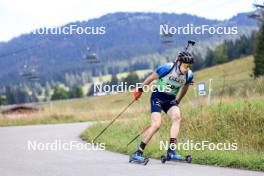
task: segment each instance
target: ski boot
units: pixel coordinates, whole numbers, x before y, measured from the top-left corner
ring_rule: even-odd
[[[148,163],[149,159],[142,156],[143,155],[139,152],[135,152],[131,157],[130,155],[129,161],[130,163],[134,163],[146,165]]]

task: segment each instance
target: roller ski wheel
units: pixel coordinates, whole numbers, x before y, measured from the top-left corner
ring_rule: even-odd
[[[188,163],[192,163],[192,155],[187,155],[185,159],[186,162]]]
[[[164,164],[165,164],[167,160],[167,156],[166,158],[163,154],[161,157],[161,163]]]

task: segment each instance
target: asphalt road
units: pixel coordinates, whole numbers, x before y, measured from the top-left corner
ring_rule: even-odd
[[[69,146],[65,146],[73,141],[71,145],[86,145],[86,143],[80,140],[79,135],[90,123],[75,123],[73,124],[49,125],[21,126],[22,127],[4,127],[0,128],[0,176],[120,176],[140,176],[168,176],[172,175],[191,176],[247,176],[263,176],[264,172],[258,172],[243,170],[208,166],[193,164],[169,162],[165,164],[161,164],[159,160],[151,159],[148,165],[146,166],[128,163],[128,156],[101,150],[79,150],[75,146],[73,150],[69,151]],[[64,149],[54,148],[55,143],[60,144],[64,144]],[[38,145],[37,151],[33,151],[34,144]],[[47,144],[49,143],[53,143],[53,148]],[[53,151],[43,151],[46,149],[53,149]],[[91,148],[91,144],[87,146]],[[28,148],[29,143],[31,148]]]

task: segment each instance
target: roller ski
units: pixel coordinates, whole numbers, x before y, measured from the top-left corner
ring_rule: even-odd
[[[161,161],[163,164],[167,161],[173,161],[184,162],[191,163],[192,161],[192,156],[190,155],[188,155],[184,158],[177,154],[173,151],[169,151],[166,156],[161,156]]]
[[[143,157],[141,153],[137,152],[135,152],[131,157],[130,155],[129,162],[129,163],[133,163],[147,165],[147,164],[149,160],[149,158],[147,158]]]

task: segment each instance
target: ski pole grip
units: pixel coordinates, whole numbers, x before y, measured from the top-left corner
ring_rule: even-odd
[[[140,92],[144,92],[142,87],[138,88],[138,91]]]

